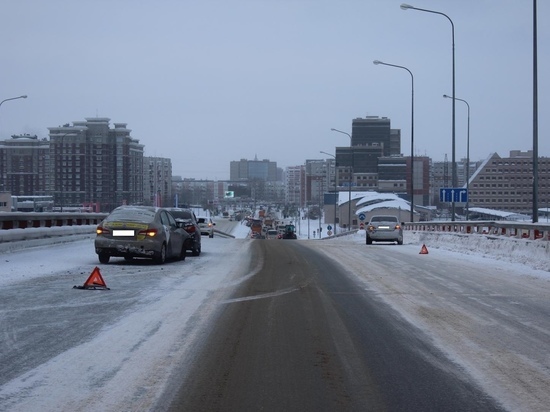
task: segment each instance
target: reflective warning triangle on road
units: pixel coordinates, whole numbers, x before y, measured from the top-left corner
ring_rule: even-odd
[[[421,254],[428,254],[428,250],[425,244],[423,244],[423,245],[420,252],[418,253]]]
[[[98,267],[95,267],[91,274],[86,281],[83,286],[74,286],[74,288],[85,289],[105,289],[109,290],[102,276]]]

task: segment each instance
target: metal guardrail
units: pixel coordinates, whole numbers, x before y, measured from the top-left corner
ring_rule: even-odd
[[[86,213],[36,212],[25,213],[15,212],[0,213],[0,230],[20,229],[31,228],[56,227],[91,225],[97,225],[108,215],[105,213]]]
[[[219,235],[223,237],[230,238],[235,238],[235,236],[231,234],[227,233],[217,229],[214,229],[214,233]]]
[[[455,233],[467,235],[475,235],[480,234],[522,239],[541,240],[550,240],[550,223],[536,223],[522,222],[500,221],[432,221],[428,222],[406,222],[403,226],[404,230],[409,230],[429,232],[442,232]]]
[[[537,223],[502,221],[429,221],[425,222],[405,222],[403,226],[404,230],[408,230],[432,232],[444,232],[471,235],[480,234],[536,240],[550,240],[550,223]],[[97,225],[106,217],[107,213],[88,213],[32,212],[28,213],[11,212],[7,213],[0,213],[0,230],[76,226]],[[335,236],[345,236],[357,231],[353,230]],[[229,234],[216,230],[219,235],[227,236]]]

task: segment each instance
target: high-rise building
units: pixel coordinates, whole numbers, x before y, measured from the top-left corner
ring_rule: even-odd
[[[125,123],[114,123],[114,128],[109,127],[110,118],[85,118],[87,119],[62,126],[49,128],[50,144],[50,174],[52,181],[51,193],[53,194],[55,206],[62,208],[88,206],[92,205],[94,210],[109,212],[117,206],[125,204],[143,204],[143,146],[138,140],[131,137],[130,132]]]
[[[285,171],[286,195],[286,203],[294,205],[298,207],[305,207],[305,165],[300,165],[296,166],[287,167]]]
[[[255,159],[253,160],[242,159],[239,161],[230,161],[230,180],[233,181],[251,180],[274,181],[278,181],[278,176],[277,163],[266,159],[262,160]]]
[[[172,197],[172,166],[171,159],[158,157],[143,157],[143,177],[144,197],[143,201],[145,205],[161,207],[174,207],[175,203]]]
[[[426,156],[414,156],[414,205],[427,206],[432,205],[430,198],[431,188],[431,159]],[[407,193],[409,194],[406,199],[410,200],[411,186],[411,182],[410,178],[411,174],[410,170],[411,164],[411,160],[410,156],[405,158],[407,163]]]
[[[383,145],[383,156],[399,155],[401,152],[400,129],[391,129],[390,119],[386,117],[370,116],[363,118],[357,118],[352,120],[352,131],[351,146],[365,146],[375,144]]]
[[[306,160],[305,168],[306,188],[306,200],[307,204],[315,204],[319,205],[322,204],[324,193],[329,190],[327,177],[330,172],[330,162],[322,159],[316,159],[314,160]]]
[[[49,143],[47,139],[39,139],[35,134],[34,136],[26,135],[13,135],[11,139],[0,141],[0,192],[10,192],[13,196],[34,195],[46,195],[49,191],[49,159]]]
[[[378,191],[384,193],[392,193],[406,197],[407,185],[407,168],[406,159],[402,156],[389,156],[387,157],[380,157],[378,160]]]
[[[391,129],[390,118],[374,116],[368,116],[364,118],[357,118],[352,120],[352,132],[349,146],[336,147],[337,185],[341,190],[349,190],[350,183],[357,190],[378,190],[379,178],[379,158],[400,157],[400,129]],[[406,167],[400,169],[404,174],[397,179],[403,182],[406,178]],[[397,190],[401,193],[404,189],[399,186]]]

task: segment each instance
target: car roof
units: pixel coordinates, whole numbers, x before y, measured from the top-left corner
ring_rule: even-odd
[[[120,206],[113,210],[105,219],[105,221],[113,221],[120,220],[122,216],[124,218],[122,220],[131,221],[137,221],[145,223],[149,223],[153,221],[157,213],[160,209],[155,207],[143,206]]]

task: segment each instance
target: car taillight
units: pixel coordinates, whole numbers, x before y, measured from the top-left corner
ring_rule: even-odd
[[[184,230],[189,233],[193,233],[197,230],[196,229],[194,225],[188,225],[184,227]]]
[[[96,229],[96,234],[98,235],[102,235],[109,234],[110,232],[109,230],[101,226],[98,226]]]
[[[137,234],[149,237],[153,237],[157,235],[157,230],[155,229],[145,229],[147,230],[142,230]]]

